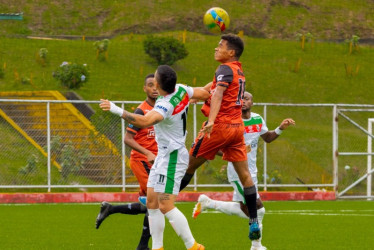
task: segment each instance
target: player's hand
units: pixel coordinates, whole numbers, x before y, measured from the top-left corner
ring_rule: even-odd
[[[210,138],[210,135],[213,129],[214,122],[210,122],[208,121],[206,125],[202,128],[200,132],[201,132],[203,136],[206,135],[207,135],[208,138]]]
[[[282,131],[283,130],[287,128],[291,125],[295,125],[295,121],[293,119],[289,118],[285,119],[284,119],[280,125],[279,127]]]
[[[197,104],[199,100],[197,99],[190,99],[189,102],[191,104]]]
[[[150,152],[146,155],[147,157],[147,161],[153,164],[155,160],[156,157],[157,156]]]
[[[110,101],[106,99],[100,99],[101,103],[99,104],[100,108],[104,111],[109,111],[110,109]]]

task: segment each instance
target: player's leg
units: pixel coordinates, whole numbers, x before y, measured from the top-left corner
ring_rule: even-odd
[[[132,203],[121,205],[113,205],[105,201],[101,203],[101,206],[100,211],[96,219],[96,229],[98,229],[103,221],[110,215],[112,214],[119,213],[133,215],[142,214],[146,214],[147,210],[145,206],[139,203]]]
[[[185,148],[181,148],[170,153],[170,155],[165,159],[161,166],[165,166],[165,169],[159,169],[160,173],[165,173],[165,175],[161,174],[157,175],[157,180],[154,191],[158,193],[158,203],[161,211],[169,221],[176,233],[183,241],[187,249],[204,249],[204,247],[196,242],[193,236],[186,218],[182,212],[175,206],[175,200],[179,192],[181,182],[186,170],[188,162],[188,152]]]
[[[121,205],[113,205],[105,201],[101,205],[100,211],[96,219],[96,229],[98,229],[103,221],[110,215],[113,214],[118,213],[134,215],[141,214],[145,214],[147,211],[146,207],[140,203],[133,203]],[[139,195],[145,195],[147,190],[146,185],[148,178],[150,165],[145,162],[133,160],[130,160],[130,166],[139,183],[140,187]]]
[[[265,213],[265,209],[262,202],[260,198],[258,198],[257,201],[257,209],[258,221],[261,232],[261,238],[252,241],[252,245],[251,250],[266,250],[267,248],[263,246],[261,241],[262,239],[263,224],[263,220]]]
[[[238,175],[243,186],[243,193],[245,201],[247,207],[249,212],[250,222],[250,231],[249,238],[252,240],[260,239],[261,235],[260,229],[258,225],[257,213],[256,202],[257,191],[249,172],[248,165],[247,161],[241,161],[239,162],[233,162],[234,168]]]
[[[190,158],[189,156],[189,161],[187,170],[182,180],[181,185],[181,191],[188,185],[194,174],[197,169],[204,163],[208,160],[213,160],[216,154],[220,149],[225,142],[226,141],[221,139],[224,138],[220,135],[223,133],[223,129],[218,128],[214,125],[210,138],[200,133],[193,143],[189,152]]]
[[[248,219],[248,216],[243,212],[241,208],[240,203],[236,202],[232,202],[215,200],[211,199],[207,196],[203,194],[199,196],[198,201],[193,210],[193,218],[195,218],[202,212],[208,209],[213,209],[229,215],[236,215],[240,217]]]
[[[158,204],[158,196],[154,189],[156,183],[155,164],[150,172],[150,174],[147,185],[148,189],[147,190],[147,207],[149,215],[148,217],[149,223],[150,233],[152,237],[152,249],[163,249],[163,234],[165,226],[165,221],[163,213],[160,210]]]
[[[187,170],[183,178],[182,179],[180,187],[180,190],[183,190],[190,182],[195,172],[202,164],[206,162],[206,159],[202,157],[195,157],[190,155],[189,158],[189,162]]]

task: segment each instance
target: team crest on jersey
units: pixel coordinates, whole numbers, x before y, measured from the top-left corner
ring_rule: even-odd
[[[155,133],[154,129],[148,129],[147,137],[150,138],[154,138],[155,137]]]
[[[262,124],[255,124],[247,126],[245,128],[245,133],[251,133],[260,132],[262,127]]]

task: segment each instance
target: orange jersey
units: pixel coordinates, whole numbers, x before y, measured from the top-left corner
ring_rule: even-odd
[[[152,152],[153,154],[157,155],[157,144],[155,140],[155,134],[154,127],[152,126],[145,128],[138,128],[131,124],[129,124],[127,128],[127,132],[134,134],[134,139],[138,144]],[[143,101],[137,108],[134,113],[142,115],[144,115],[154,108],[147,101]],[[132,150],[131,153],[130,157],[132,160],[147,161],[147,157],[139,152],[135,150]]]
[[[217,86],[223,86],[227,89],[224,91],[221,106],[216,118],[215,123],[242,123],[242,117],[241,119],[242,111],[241,109],[242,105],[242,101],[245,90],[245,76],[244,76],[241,63],[238,61],[231,62],[222,64],[217,68],[210,91],[212,96]],[[210,98],[206,100],[201,110],[205,116],[209,116],[211,100],[211,96]]]

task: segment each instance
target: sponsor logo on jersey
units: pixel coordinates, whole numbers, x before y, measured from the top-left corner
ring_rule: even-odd
[[[245,126],[245,133],[251,133],[260,132],[262,127],[262,124],[252,124],[254,125]]]
[[[167,112],[168,111],[166,107],[159,105],[156,106],[156,108],[163,110],[166,114]]]

